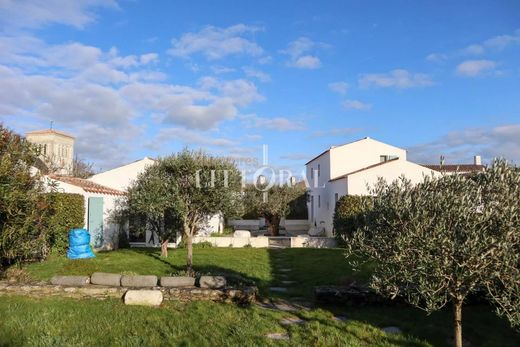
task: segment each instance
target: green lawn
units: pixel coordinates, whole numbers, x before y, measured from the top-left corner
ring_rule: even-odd
[[[49,298],[36,299],[13,296],[0,299],[0,346],[23,345],[53,346],[68,345],[181,345],[185,346],[224,345],[249,346],[267,345],[364,346],[449,346],[448,340],[452,332],[451,309],[447,309],[428,316],[423,312],[409,307],[377,306],[355,307],[325,307],[293,313],[278,312],[255,306],[244,308],[229,304],[198,302],[188,304],[169,302],[159,308],[129,307],[116,300],[97,301]],[[293,249],[277,250],[242,248],[205,248],[194,250],[195,269],[200,273],[225,274],[235,282],[256,283],[264,297],[271,296],[268,287],[281,285],[282,268],[291,268],[286,278],[296,282],[287,294],[277,295],[288,298],[301,295],[307,300],[312,300],[312,289],[315,285],[344,283],[351,280],[364,281],[368,278],[369,268],[360,273],[352,272],[340,249]],[[95,271],[164,275],[184,273],[185,250],[172,250],[168,259],[160,258],[157,249],[132,249],[98,254],[96,259],[73,261],[62,258],[52,258],[42,263],[28,265],[25,269],[33,279],[48,279],[55,274],[90,274]],[[486,306],[469,306],[463,310],[463,337],[477,347],[500,346],[520,346],[520,336]],[[285,326],[280,324],[280,318],[295,316],[305,319],[306,324]],[[289,341],[275,341],[265,338],[266,333],[283,332],[290,336]],[[379,327],[398,326],[405,333],[395,335],[382,333]],[[332,320],[333,314],[347,317],[346,323]]]
[[[294,270],[294,275],[299,285],[294,294],[310,298],[313,294],[313,287],[322,284],[336,284],[347,278],[354,277],[362,280],[367,278],[367,273],[354,273],[346,261],[341,249],[287,249],[282,251],[252,248],[199,248],[194,250],[194,269],[198,272],[204,274],[222,274],[236,282],[256,284],[259,288],[262,294],[267,294],[266,289],[270,286],[277,285],[274,274],[276,270],[274,263],[278,255],[282,255],[286,265]],[[97,271],[127,274],[153,274],[158,276],[183,274],[185,270],[186,253],[185,249],[170,250],[168,258],[161,258],[159,249],[125,249],[115,252],[98,253],[96,258],[83,260],[69,260],[63,257],[53,257],[42,263],[35,263],[27,266],[26,270],[33,279],[48,280],[54,275],[88,275]]]

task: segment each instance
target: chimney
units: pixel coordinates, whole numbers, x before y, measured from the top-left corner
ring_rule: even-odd
[[[475,157],[474,155],[474,165],[482,165],[481,158],[481,156],[480,155],[476,155]]]

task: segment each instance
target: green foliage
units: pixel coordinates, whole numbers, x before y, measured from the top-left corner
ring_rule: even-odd
[[[246,211],[254,211],[259,215],[265,218],[269,229],[270,233],[276,237],[279,233],[279,224],[282,217],[288,216],[291,210],[291,206],[299,205],[298,201],[307,200],[307,191],[305,187],[298,185],[292,186],[284,184],[285,185],[262,186],[248,185],[244,190],[243,201]],[[264,192],[267,192],[267,200],[265,200]]]
[[[193,244],[192,247],[195,249],[200,248],[198,249],[212,248],[213,246],[213,244],[212,243],[208,241],[203,241],[205,242],[201,242]],[[178,244],[177,248],[183,249],[188,247],[185,241],[183,240]]]
[[[234,230],[232,227],[226,226],[223,231],[222,233],[215,232],[210,234],[211,237],[226,237],[233,236],[234,232]]]
[[[32,145],[25,139],[0,125],[0,266],[25,261],[37,260],[45,258],[49,251],[47,239],[46,218],[49,212],[49,206],[43,195],[43,184],[38,174],[31,174],[30,167],[36,165],[38,160],[36,147]]]
[[[368,215],[366,229],[357,231],[347,242],[347,254],[373,259],[376,265],[371,284],[377,291],[392,297],[399,295],[412,304],[429,312],[440,309],[449,301],[453,303],[456,314],[455,325],[460,328],[460,308],[466,296],[479,288],[486,288],[499,313],[505,315],[513,325],[519,325],[520,236],[520,171],[503,161],[498,161],[477,176],[449,175],[438,178],[426,177],[421,184],[414,186],[404,178],[389,184],[380,181],[374,190],[373,208]]]
[[[335,235],[340,241],[344,241],[347,238],[352,236],[357,229],[364,226],[366,213],[370,210],[372,201],[370,196],[346,195],[339,199],[336,203],[333,221]]]
[[[240,197],[241,175],[235,164],[227,159],[214,157],[203,152],[184,151],[161,159],[154,165],[148,167],[146,171],[138,177],[134,184],[129,188],[126,203],[128,215],[143,216],[144,226],[151,226],[153,233],[159,237],[163,250],[163,254],[167,256],[167,241],[175,238],[177,232],[181,232],[189,250],[187,260],[188,271],[191,271],[192,258],[191,249],[191,239],[204,225],[209,217],[221,213],[232,218],[240,209]]]
[[[59,193],[51,193],[46,195],[51,210],[47,224],[48,224],[48,236],[52,251],[64,255],[68,247],[68,232],[74,228],[82,228],[84,225],[84,215],[85,213],[84,198],[81,194]]]
[[[307,201],[308,195],[306,189],[300,189],[300,193],[293,200],[289,202],[289,212],[286,217],[288,219],[308,219],[308,212]]]

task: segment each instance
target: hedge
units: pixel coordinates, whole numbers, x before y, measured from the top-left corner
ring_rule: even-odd
[[[372,200],[370,196],[349,195],[345,195],[338,200],[336,204],[333,222],[335,235],[340,241],[344,241],[354,233],[358,228],[363,227],[365,215],[370,209],[372,204]]]
[[[60,254],[64,254],[68,247],[68,232],[74,228],[82,228],[84,225],[84,217],[85,209],[83,196],[79,194],[63,193],[50,193],[47,194],[51,208],[51,214],[48,221],[48,228],[49,242],[53,252]]]

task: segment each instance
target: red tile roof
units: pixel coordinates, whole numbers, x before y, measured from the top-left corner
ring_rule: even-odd
[[[442,165],[438,165],[422,164],[420,165],[436,171],[445,172],[462,172],[460,173],[475,172],[482,171],[485,169],[485,165],[465,164],[458,164]]]
[[[86,179],[78,178],[74,177],[64,176],[51,175],[50,178],[58,181],[76,186],[82,188],[84,191],[94,193],[113,195],[125,195],[125,192],[124,192],[111,188],[95,183]]]
[[[393,158],[395,159],[390,159],[386,161],[378,163],[359,169],[354,171],[335,178],[329,180],[329,182],[335,181],[341,179],[348,177],[350,175],[367,170],[392,162],[399,160],[399,158]]]

